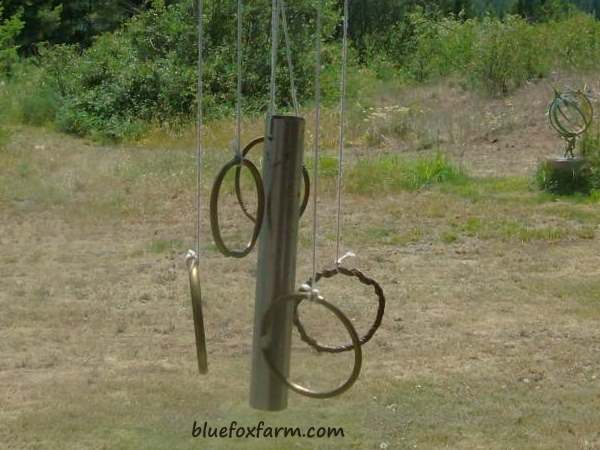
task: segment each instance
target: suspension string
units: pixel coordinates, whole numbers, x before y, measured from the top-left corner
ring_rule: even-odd
[[[243,11],[242,0],[238,0],[237,5],[237,81],[236,104],[236,132],[235,153],[237,158],[241,161],[243,158],[241,147],[242,121],[242,36],[243,28],[242,30]]]
[[[297,91],[295,81],[294,70],[292,56],[291,41],[289,35],[285,2],[284,0],[279,0],[280,4],[281,15],[282,25],[286,47],[287,61],[290,80],[290,87],[292,99],[292,102],[296,116],[299,116],[299,103],[297,97]]]
[[[201,225],[201,184],[203,149],[203,82],[203,72],[204,68],[203,53],[204,36],[203,19],[203,6],[204,0],[198,0],[198,21],[197,25],[198,29],[198,64],[197,97],[196,137],[197,153],[196,157],[197,161],[197,172],[196,201],[197,205],[196,232],[196,253],[198,259],[200,255]]]
[[[279,17],[278,0],[272,0],[272,11],[271,50],[271,67],[270,90],[270,97],[269,116],[273,116],[276,111],[276,77],[277,59],[279,35]]]
[[[335,264],[339,266],[340,262],[341,240],[342,201],[343,162],[345,143],[345,128],[347,77],[348,53],[348,32],[349,10],[349,0],[344,0],[343,34],[342,63],[341,86],[340,115],[339,157],[338,166],[337,193],[337,221],[336,244],[336,255]]]
[[[315,75],[315,134],[313,164],[313,229],[312,269],[311,287],[314,292],[316,288],[317,258],[318,222],[317,208],[318,204],[319,169],[321,126],[320,128],[321,110],[321,50],[322,28],[322,16],[323,0],[319,0],[317,11],[316,32],[316,52]]]

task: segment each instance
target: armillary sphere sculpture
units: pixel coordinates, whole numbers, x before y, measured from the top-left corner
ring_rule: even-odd
[[[592,104],[589,97],[586,93],[586,89],[580,90],[569,89],[561,92],[554,88],[554,98],[549,106],[548,113],[549,119],[552,126],[566,143],[566,147],[564,155],[565,158],[575,158],[574,154],[577,138],[587,131],[592,122],[594,113]]]

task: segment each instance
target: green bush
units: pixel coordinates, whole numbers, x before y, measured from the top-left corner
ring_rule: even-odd
[[[538,166],[535,176],[536,183],[539,189],[555,195],[571,195],[579,193],[585,194],[589,194],[593,187],[590,176],[589,168],[587,164],[571,170],[567,169],[558,169],[547,161],[543,161]]]
[[[138,137],[150,126],[158,125],[175,130],[193,120],[195,108],[197,41],[193,0],[168,1],[154,0],[116,31],[101,35],[87,49],[67,45],[37,46],[37,56],[26,63],[16,62],[15,35],[22,25],[17,16],[0,23],[0,80],[3,71],[9,99],[0,99],[0,106],[7,106],[11,118],[33,125],[55,124],[61,131],[103,139],[118,140]],[[529,22],[519,16],[487,16],[476,18],[455,8],[414,7],[415,2],[398,7],[401,17],[396,23],[360,36],[362,40],[350,49],[349,97],[368,98],[379,78],[391,87],[407,81],[420,83],[443,77],[460,79],[464,85],[492,95],[506,95],[530,80],[545,76],[551,70],[593,70],[600,67],[600,23],[591,16],[566,9],[554,0],[543,12],[543,22]],[[206,0],[205,68],[205,114],[209,119],[231,115],[235,102],[236,81],[235,50],[236,32],[235,3],[216,0]],[[243,109],[250,114],[264,112],[268,104],[270,69],[270,0],[258,0],[244,4]],[[303,103],[312,103],[314,84],[314,19],[317,0],[299,0],[287,3],[298,96]],[[339,2],[326,0],[322,84],[324,103],[338,102],[340,69]],[[292,108],[284,46],[280,45],[277,102],[283,110]],[[453,11],[457,13],[443,17],[441,11]],[[370,136],[377,143],[382,133]]]
[[[13,78],[9,81],[10,95],[14,98],[13,113],[13,118],[25,124],[37,126],[49,125],[54,123],[60,100],[59,94],[53,85],[49,84],[46,79],[45,71],[28,60],[23,60],[14,66],[13,71]]]
[[[509,16],[503,21],[487,17],[483,19],[477,30],[474,47],[472,63],[468,66],[471,79],[474,84],[480,86],[492,95],[506,95],[522,85],[525,81],[544,76],[549,70],[546,51],[535,26],[530,25],[523,19],[518,16]]]
[[[594,17],[584,14],[576,14],[565,20],[555,21],[539,26],[543,31],[547,46],[554,60],[554,65],[564,70],[571,70],[585,71],[600,68],[600,23]]]
[[[586,132],[579,143],[580,154],[586,159],[586,165],[587,175],[589,178],[590,189],[594,191],[600,191],[600,123],[596,123],[594,127]]]
[[[103,35],[88,49],[79,54],[74,47],[62,46],[43,49],[41,60],[47,75],[47,82],[61,95],[56,117],[57,126],[63,131],[118,140],[138,136],[149,123],[156,123],[174,129],[192,119],[195,112],[197,39],[192,0],[185,0],[167,6],[161,1],[154,1],[153,8],[137,15],[119,31]],[[236,23],[233,4],[225,6],[208,1],[207,10],[211,12],[206,27],[204,80],[206,115],[217,118],[231,112],[235,102],[236,81],[235,52]],[[270,0],[262,0],[245,5],[243,109],[250,112],[264,110],[268,103],[269,58]],[[298,91],[301,99],[312,98],[314,71],[314,15],[316,0],[300,0],[288,6],[289,21]],[[285,49],[282,44],[278,71],[278,104],[290,106],[289,76],[285,62]],[[338,91],[337,73],[325,69],[323,86],[326,95],[333,90]],[[330,35],[334,29],[333,1],[327,0],[326,30]],[[324,54],[325,65],[338,55],[326,44]]]
[[[468,81],[469,85],[493,95],[506,95],[530,80],[546,76],[552,69],[579,70],[592,70],[600,67],[600,23],[592,16],[582,13],[548,13],[548,22],[530,23],[520,16],[508,15],[503,18],[488,15],[480,19],[467,19],[461,16],[440,17],[431,11],[416,8],[402,21],[382,32],[366,37],[364,41],[367,64],[372,65],[381,78],[389,78],[391,69],[405,78],[421,82],[439,77],[456,76]]]

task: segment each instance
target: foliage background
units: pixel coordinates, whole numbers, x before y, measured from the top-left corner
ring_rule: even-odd
[[[0,96],[1,123],[18,122],[52,126],[70,133],[111,140],[136,139],[153,126],[176,131],[190,122],[194,112],[197,46],[194,0],[102,0],[98,1],[4,0],[0,1]],[[508,94],[526,82],[548,76],[553,71],[591,71],[600,64],[600,0],[352,0],[351,5],[351,95],[377,83],[425,83],[444,77],[456,78],[466,89],[476,89],[484,95],[500,96]],[[205,0],[206,114],[214,119],[230,113],[235,101],[235,65],[236,3],[231,0]],[[269,68],[271,0],[247,1],[244,11],[244,109],[248,114],[264,112],[267,103]],[[304,106],[310,106],[313,93],[315,8],[317,0],[295,0],[287,5],[299,96]],[[325,102],[335,102],[339,93],[340,17],[343,0],[325,0],[323,84]],[[279,106],[290,108],[289,76],[285,62],[285,48],[281,45],[278,72]]]

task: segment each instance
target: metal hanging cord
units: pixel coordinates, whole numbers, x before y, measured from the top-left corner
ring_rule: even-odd
[[[201,194],[203,147],[203,73],[204,66],[203,55],[204,36],[203,13],[203,0],[198,0],[198,21],[197,25],[198,29],[198,74],[196,99],[197,103],[196,132],[196,150],[197,167],[196,206],[197,210],[196,225],[196,255],[199,259],[200,252],[201,230]]]
[[[290,79],[290,88],[292,100],[293,107],[296,115],[299,116],[299,104],[297,96],[297,91],[295,83],[294,69],[293,65],[292,54],[291,41],[289,35],[285,2],[284,0],[279,0],[281,13],[282,26],[284,34],[289,75]]]
[[[310,287],[313,291],[316,289],[317,263],[318,229],[318,198],[319,176],[320,143],[321,131],[320,123],[321,115],[321,50],[322,28],[322,16],[323,0],[319,0],[317,12],[316,31],[316,47],[315,70],[315,134],[313,164],[313,225],[312,274]]]
[[[335,263],[337,267],[346,256],[354,256],[350,253],[346,254],[342,259],[340,255],[341,249],[341,240],[342,200],[343,160],[345,147],[346,107],[347,76],[348,54],[348,33],[349,11],[349,0],[344,0],[344,7],[343,30],[342,62],[341,85],[340,116],[339,154],[338,159],[337,197],[336,247],[336,254]]]
[[[279,35],[279,7],[278,0],[272,0],[272,18],[271,41],[271,66],[270,89],[270,94],[269,117],[275,115],[276,111],[276,75],[277,59]]]
[[[242,120],[242,34],[243,30],[242,26],[243,14],[243,9],[242,0],[238,0],[237,5],[237,81],[236,104],[236,133],[235,152],[237,159],[242,160],[243,156],[241,146]]]
[[[196,154],[197,164],[196,208],[197,206],[196,229],[196,250],[189,250],[186,256],[186,263],[188,267],[192,305],[192,310],[194,325],[197,356],[198,367],[200,374],[206,374],[208,370],[206,338],[202,308],[201,286],[199,265],[200,257],[201,225],[201,182],[203,147],[202,143],[203,121],[202,109],[203,103],[203,36],[204,32],[203,27],[203,0],[198,0],[197,8],[198,20],[198,70],[197,99],[196,138],[197,150]]]
[[[279,47],[280,31],[279,33],[280,25],[283,30],[286,52],[287,62],[290,80],[290,92],[292,99],[292,104],[296,115],[299,115],[299,104],[297,95],[292,54],[291,42],[287,20],[287,14],[284,0],[273,0],[272,5],[271,53],[271,67],[269,115],[276,115],[277,75],[277,64]]]
[[[361,346],[370,341],[381,325],[385,310],[386,300],[382,287],[374,280],[356,268],[350,269],[341,265],[344,259],[355,255],[349,252],[340,258],[341,240],[341,206],[345,125],[347,62],[348,43],[348,0],[346,0],[344,6],[344,31],[340,112],[340,135],[339,160],[337,186],[337,238],[335,268],[316,272],[316,213],[313,224],[313,274],[311,280],[303,286],[303,290],[310,290],[310,299],[318,304],[321,298],[318,291],[315,287],[321,278],[329,279],[338,275],[357,280],[364,286],[372,287],[377,300],[377,313],[374,321],[367,332],[356,341],[350,331],[352,342],[342,345],[331,345],[320,343],[309,335],[301,321],[297,302],[294,311],[294,323],[300,334],[301,339],[319,352],[338,353],[354,350],[356,358],[359,358],[356,347]],[[317,90],[317,124],[315,152],[315,185],[318,185],[318,173],[316,169],[318,163],[319,135],[319,113],[320,101]],[[318,50],[317,61],[317,89],[319,84],[320,63]],[[342,320],[343,313],[334,313]],[[321,41],[318,41],[317,48],[319,49]],[[320,17],[317,22],[320,28]]]

